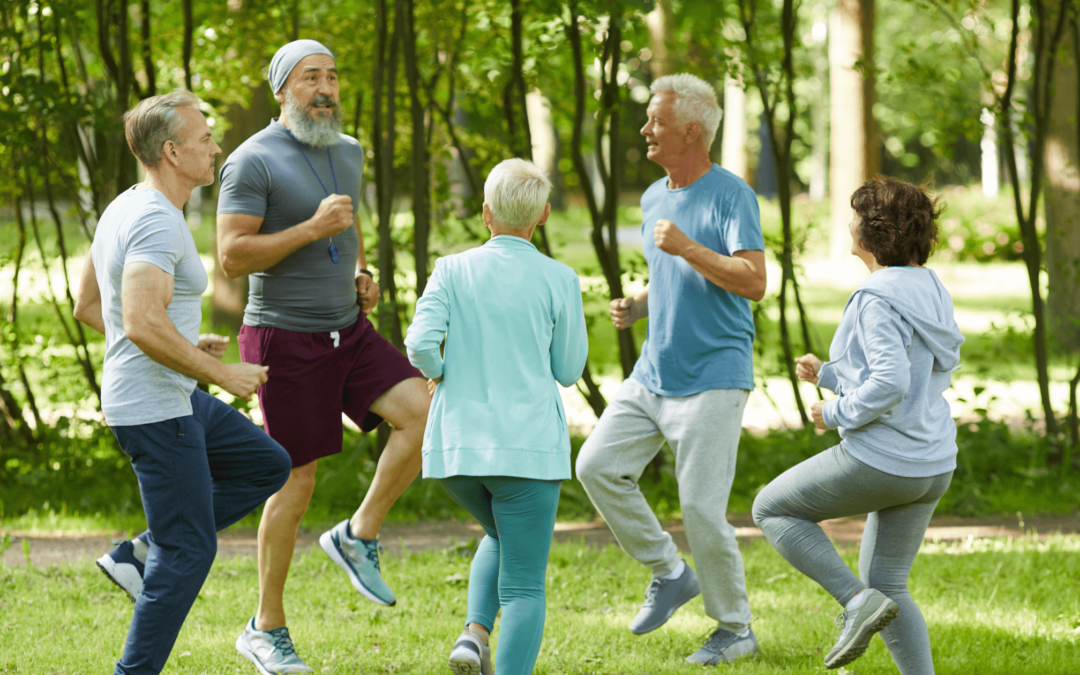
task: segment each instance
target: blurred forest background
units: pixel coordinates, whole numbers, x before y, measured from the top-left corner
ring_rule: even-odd
[[[958,321],[967,338],[951,398],[960,432],[960,466],[941,510],[962,515],[1075,510],[1080,493],[1077,385],[1080,380],[1080,2],[1074,0],[230,0],[224,2],[141,0],[0,0],[0,520],[35,526],[60,518],[140,527],[138,484],[100,415],[99,387],[104,339],[72,319],[74,288],[99,216],[119,191],[139,181],[136,162],[126,147],[120,117],[142,98],[186,87],[197,94],[224,151],[219,161],[279,112],[264,78],[269,59],[281,44],[300,37],[320,40],[337,55],[345,129],[367,149],[361,217],[368,254],[384,293],[372,320],[398,347],[435,258],[480,244],[488,235],[478,215],[486,172],[507,156],[531,157],[555,182],[552,221],[535,236],[539,249],[575,268],[583,279],[591,354],[583,380],[565,393],[576,448],[634,363],[646,326],[616,332],[607,318],[606,304],[648,282],[640,244],[640,194],[664,172],[646,160],[641,136],[650,82],[664,74],[690,71],[715,85],[725,115],[712,152],[716,162],[746,179],[759,194],[769,259],[770,293],[755,306],[757,388],[748,411],[732,510],[747,512],[756,490],[790,465],[838,441],[808,428],[807,408],[821,393],[795,381],[791,358],[811,350],[824,357],[847,296],[865,275],[849,254],[849,196],[863,181],[879,173],[918,183],[930,178],[947,206],[933,266],[955,297]],[[204,331],[237,335],[246,298],[246,280],[227,281],[215,261],[215,185],[196,191],[185,212],[213,283],[204,301]],[[357,504],[371,477],[382,439],[347,430],[345,457],[324,462],[309,520],[334,520]],[[400,519],[448,517],[458,512],[437,487],[417,481],[391,514]],[[647,472],[648,494],[663,515],[679,515],[673,478],[663,454]],[[565,484],[562,518],[595,517],[579,485]],[[256,405],[235,400],[234,405],[259,419]]]

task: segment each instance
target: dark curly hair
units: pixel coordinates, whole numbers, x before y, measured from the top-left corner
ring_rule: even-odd
[[[917,186],[887,177],[880,176],[866,182],[852,194],[850,205],[860,219],[857,234],[862,247],[872,254],[880,266],[924,265],[938,241],[938,219],[945,207],[927,194],[928,185]]]

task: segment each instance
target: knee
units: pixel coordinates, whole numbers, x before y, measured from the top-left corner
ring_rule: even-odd
[[[587,486],[592,485],[599,481],[604,471],[604,463],[599,460],[596,453],[592,451],[593,450],[587,440],[582,447],[575,463],[575,469],[578,480],[583,484]]]
[[[275,493],[284,486],[289,479],[292,471],[292,461],[290,456],[284,449],[279,446],[266,466],[265,470],[269,478],[268,482]]]
[[[773,504],[768,494],[768,486],[756,495],[756,497],[752,506],[752,515],[755,525],[760,529],[764,529],[764,525],[768,518],[774,515],[772,508]]]

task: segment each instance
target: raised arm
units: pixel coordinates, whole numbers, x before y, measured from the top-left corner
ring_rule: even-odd
[[[174,277],[151,263],[135,262],[125,265],[122,278],[122,303],[123,327],[126,337],[152,360],[183,375],[202,381],[215,383],[236,396],[245,397],[254,392],[266,379],[267,368],[256,364],[225,364],[183,338],[166,312],[173,294]]]
[[[354,218],[351,199],[348,195],[331,195],[322,200],[315,214],[309,219],[279,232],[270,234],[259,234],[264,218],[257,216],[235,213],[218,215],[217,220],[218,257],[223,271],[228,278],[235,278],[270,268],[298,249],[312,242],[339,234],[354,224]]]
[[[870,372],[866,380],[850,391],[845,390],[839,398],[825,402],[822,411],[823,421],[828,428],[858,428],[870,423],[902,401],[910,386],[910,362],[907,356],[907,349],[913,331],[894,309],[882,300],[864,300],[859,308],[858,335]]]
[[[81,277],[74,312],[75,318],[101,334],[105,334],[105,327],[102,312],[100,292],[91,253],[88,253]]]

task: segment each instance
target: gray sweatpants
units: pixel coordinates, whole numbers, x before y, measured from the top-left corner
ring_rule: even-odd
[[[675,454],[675,471],[686,534],[695,559],[706,614],[719,622],[719,627],[739,634],[750,626],[751,618],[742,559],[733,527],[726,520],[726,510],[735,470],[742,418],[749,392],[741,389],[718,389],[684,397],[666,397],[655,395],[635,379],[627,379],[583,446],[576,463],[577,476],[624,551],[659,576],[671,574],[680,562],[677,548],[651,510],[638,485],[642,472],[667,441]]]
[[[907,586],[907,579],[935,507],[951,482],[952,472],[924,478],[907,478],[884,473],[859,461],[838,445],[794,466],[769,483],[758,495],[752,508],[755,522],[779,553],[801,572],[814,580],[843,605],[868,586],[883,593],[899,605],[898,615],[881,634],[901,675],[933,675],[934,669],[927,625]],[[868,514],[860,551],[858,577],[849,569],[817,523],[827,519],[857,515]]]

